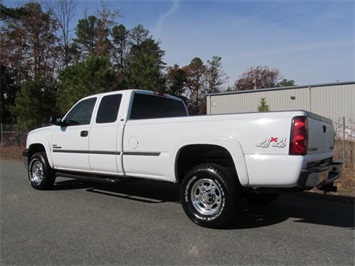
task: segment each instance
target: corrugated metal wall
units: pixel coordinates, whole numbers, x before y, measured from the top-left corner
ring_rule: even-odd
[[[270,107],[270,111],[289,110],[293,110],[302,109],[316,113],[332,119],[335,121],[343,117],[354,122],[355,114],[355,82],[339,83],[334,84],[287,88],[277,89],[245,91],[241,92],[214,94],[207,96],[207,114],[213,114],[251,112],[257,112],[262,97],[266,98],[267,103]]]
[[[355,84],[346,84],[348,85],[330,86],[324,87],[312,88],[311,93],[311,104],[310,111],[317,113],[335,120],[341,117],[344,117],[354,122],[355,114]]]

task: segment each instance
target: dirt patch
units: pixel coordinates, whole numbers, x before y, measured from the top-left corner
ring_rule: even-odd
[[[22,160],[22,156],[23,148],[15,146],[8,146],[0,144],[0,159],[9,160]]]
[[[338,188],[338,194],[355,197],[355,169],[349,168],[344,168],[342,176],[335,182]]]
[[[345,196],[355,197],[355,169],[352,168],[354,167],[343,168],[343,173],[342,177],[338,179],[335,183],[338,188],[338,189],[337,193],[332,193],[332,195],[336,195]],[[8,146],[0,144],[0,159],[7,160],[22,160],[22,154],[23,148],[14,146]],[[319,189],[314,189],[310,192],[322,193],[324,192],[317,190]]]

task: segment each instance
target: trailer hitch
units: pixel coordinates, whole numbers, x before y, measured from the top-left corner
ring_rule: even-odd
[[[333,193],[337,192],[337,186],[335,186],[333,182],[326,184],[317,186],[317,188],[325,193],[331,192],[335,192]]]

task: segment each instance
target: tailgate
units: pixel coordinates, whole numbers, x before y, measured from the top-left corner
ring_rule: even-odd
[[[323,155],[328,156],[330,152],[333,153],[334,143],[334,128],[333,124],[331,120],[321,116],[308,112],[308,130],[309,134],[308,139],[308,154],[313,154],[328,153]]]

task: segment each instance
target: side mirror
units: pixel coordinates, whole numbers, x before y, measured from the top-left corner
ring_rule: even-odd
[[[62,126],[65,124],[62,122],[62,117],[58,116],[52,116],[50,119],[49,123],[53,125]]]

